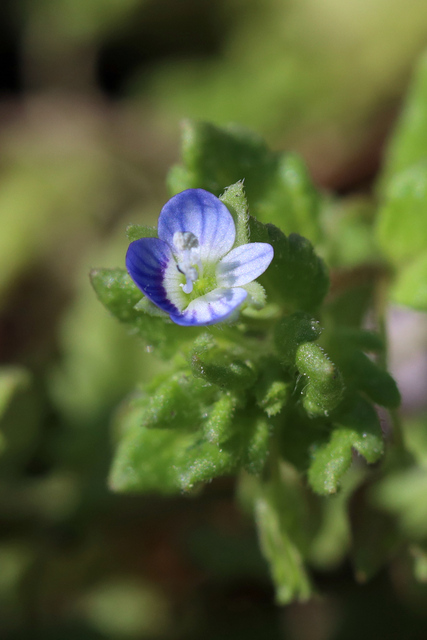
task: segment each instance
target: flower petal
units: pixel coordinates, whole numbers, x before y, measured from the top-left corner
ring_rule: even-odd
[[[245,285],[251,282],[257,278],[265,271],[272,261],[274,254],[272,246],[266,243],[251,243],[237,247],[228,253],[219,263],[217,267],[217,284],[221,287],[237,287]]]
[[[171,300],[165,287],[165,272],[176,271],[176,264],[169,246],[164,242],[156,238],[143,238],[130,243],[126,257],[126,265],[129,275],[138,287],[152,302],[165,311],[170,314],[174,314],[179,313],[179,309]]]
[[[176,232],[190,232],[195,235],[199,242],[201,261],[207,263],[217,262],[232,249],[235,239],[235,226],[233,218],[224,204],[214,195],[202,189],[188,189],[172,197],[165,205],[160,214],[158,224],[158,237],[165,242],[174,250],[173,237]]]
[[[244,289],[238,288],[228,289],[222,288],[218,288],[205,295],[192,301],[181,315],[175,315],[171,314],[171,319],[177,324],[185,326],[198,326],[214,324],[228,318],[239,305],[245,300],[247,293]]]

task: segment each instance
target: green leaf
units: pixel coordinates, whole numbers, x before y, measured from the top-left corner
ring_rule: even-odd
[[[326,416],[338,406],[344,396],[344,384],[340,371],[318,345],[313,343],[307,343],[300,346],[297,350],[295,363],[297,368],[301,375],[305,376],[306,385],[303,392],[303,405],[305,409],[310,416]]]
[[[183,189],[201,187],[219,196],[226,187],[245,179],[248,200],[258,199],[263,189],[263,184],[274,165],[274,158],[260,137],[248,130],[234,125],[222,128],[206,123],[187,120],[183,124],[182,144],[182,158],[184,169],[174,169],[168,181],[173,194]]]
[[[181,165],[175,165],[170,168],[167,177],[167,184],[169,192],[173,195],[177,194],[189,188],[196,188],[198,187],[196,179],[188,169]]]
[[[306,313],[297,312],[293,314],[285,317],[276,325],[275,332],[275,341],[279,355],[284,364],[291,367],[295,366],[295,361],[298,347],[305,343],[317,340],[320,336],[322,331],[319,322]]]
[[[385,169],[380,183],[384,186],[395,175],[405,169],[427,158],[427,55],[423,55],[419,63],[405,105],[385,156]]]
[[[402,269],[397,273],[396,281],[392,287],[391,296],[394,301],[399,304],[411,307],[417,310],[423,311],[427,311],[427,252],[423,252],[412,262],[407,266],[402,265]]]
[[[252,474],[257,475],[261,474],[269,454],[270,446],[270,438],[272,430],[272,424],[263,416],[252,416],[252,421],[248,416],[247,423],[247,427],[252,423],[251,428],[248,432],[248,441],[244,444],[243,463],[245,470]]]
[[[367,311],[372,308],[373,301],[376,292],[375,285],[377,279],[373,277],[372,271],[369,268],[360,280],[350,273],[348,279],[344,278],[343,283],[339,286],[335,287],[334,295],[330,296],[323,306],[323,312],[325,317],[330,318],[331,324],[340,328],[344,326],[352,329],[359,330],[366,316]]]
[[[275,166],[268,181],[264,195],[256,208],[251,209],[261,221],[271,222],[288,231],[300,233],[314,242],[318,242],[321,234],[319,225],[320,205],[320,198],[310,178],[306,167],[301,158],[293,154],[281,154],[276,156]]]
[[[276,599],[278,604],[283,605],[295,600],[304,601],[310,597],[311,593],[310,581],[303,563],[303,548],[306,544],[308,525],[304,496],[298,478],[288,471],[280,483],[271,484],[263,487],[260,495],[255,502],[255,514],[262,552],[270,564],[270,569],[276,588]]]
[[[169,358],[176,354],[178,344],[182,345],[194,339],[200,332],[199,328],[183,327],[174,324],[162,314],[153,309],[149,302],[141,302],[142,294],[133,282],[125,270],[117,268],[118,269],[93,269],[90,275],[92,285],[101,303],[119,320],[125,323],[147,343],[150,347],[154,347],[162,357]]]
[[[259,219],[276,224],[293,232],[297,232],[307,236],[316,242],[320,234],[319,217],[320,200],[303,162],[299,157],[289,154],[281,154],[270,151],[262,139],[250,131],[233,125],[223,128],[201,122],[185,121],[182,140],[182,156],[183,166],[173,168],[167,181],[173,194],[188,188],[201,187],[219,196],[227,186],[245,180],[245,189],[250,211]]]
[[[270,417],[278,415],[289,399],[294,385],[290,380],[285,380],[284,372],[278,361],[272,358],[267,360],[263,363],[262,370],[262,374],[256,385],[255,394],[258,406]]]
[[[337,346],[338,351],[351,348],[358,349],[363,351],[376,353],[384,351],[385,347],[384,341],[378,333],[371,331],[350,327],[339,327],[334,329],[333,344]]]
[[[256,372],[252,363],[247,360],[244,361],[233,353],[231,346],[227,349],[220,348],[211,336],[204,334],[195,342],[191,355],[191,368],[194,375],[199,377],[210,383],[229,389],[238,390],[246,389],[254,385],[256,378]]]
[[[201,380],[194,377],[190,371],[183,370],[173,374],[165,380],[155,381],[148,387],[148,392],[139,397],[135,397],[132,402],[133,407],[141,409],[141,426],[149,428],[179,428],[192,431],[201,426],[202,418],[215,397],[215,389]]]
[[[399,391],[395,382],[388,372],[382,369],[362,352],[357,350],[348,350],[342,349],[341,356],[338,361],[344,376],[346,383],[363,392],[375,403],[390,408],[396,408],[399,406],[401,399]]]
[[[251,473],[257,474],[262,471],[268,454],[270,429],[269,423],[255,412],[236,412],[236,399],[230,394],[221,394],[209,406],[202,403],[197,393],[193,393],[185,408],[184,397],[180,388],[178,400],[175,405],[169,394],[164,397],[164,407],[161,402],[161,391],[168,391],[162,386],[153,401],[132,400],[119,414],[116,427],[120,440],[114,459],[110,476],[111,488],[116,491],[157,491],[168,493],[190,490],[195,484],[210,481],[216,477],[234,472],[243,466]],[[195,380],[196,390],[200,381]],[[182,419],[190,421],[183,425]]]
[[[331,424],[329,420],[324,417],[309,417],[306,412],[301,410],[300,396],[300,388],[293,383],[290,401],[283,409],[283,418],[281,415],[277,420],[282,427],[277,429],[277,435],[280,453],[281,457],[291,464],[303,474],[306,474],[309,466],[312,461],[312,452],[316,450],[327,441],[330,435]]]
[[[378,247],[375,236],[372,232],[373,223],[377,208],[371,198],[365,196],[355,195],[334,200],[329,199],[322,208],[322,222],[327,234],[327,242],[324,246],[324,256],[329,266],[334,267],[349,269],[368,264],[378,263]]]
[[[384,202],[378,213],[377,222],[377,234],[380,245],[384,253],[391,262],[397,264],[413,259],[427,250],[427,159],[426,159],[394,175],[388,183],[384,196]]]
[[[157,229],[153,227],[148,226],[139,224],[130,224],[126,229],[126,235],[130,242],[143,238],[153,237],[157,237]]]
[[[328,444],[323,446],[316,451],[313,456],[314,460],[309,470],[309,481],[314,491],[320,494],[336,493],[340,481],[345,472],[349,469],[352,459],[352,454],[353,434],[346,429],[335,429]]]
[[[426,309],[427,293],[425,289],[427,241],[427,55],[421,60],[404,110],[389,149],[385,171],[381,183],[385,201],[378,219],[378,236],[384,252],[391,261],[400,265],[392,295],[396,302],[422,310]]]
[[[351,542],[351,535],[349,518],[348,514],[351,497],[366,475],[365,470],[355,466],[349,470],[343,479],[341,489],[337,494],[317,498],[317,505],[320,509],[319,518],[319,524],[310,543],[309,558],[310,564],[323,570],[337,567],[343,561],[349,550]]]
[[[196,483],[211,481],[214,477],[233,472],[237,464],[232,454],[224,448],[220,449],[214,444],[209,443],[202,439],[199,434],[185,434],[181,431],[157,430],[149,430],[138,426],[127,433],[120,445],[113,463],[110,479],[110,486],[114,491],[125,492],[144,492],[155,491],[165,493],[175,493],[191,490]]]
[[[313,459],[308,472],[309,482],[315,492],[322,494],[335,493],[339,487],[342,477],[349,468],[352,461],[352,450],[354,449],[365,458],[368,463],[376,462],[383,455],[383,442],[380,424],[376,413],[372,405],[360,396],[353,396],[347,400],[346,404],[335,418],[335,425],[330,437],[329,442],[317,448],[313,453]]]
[[[135,285],[125,269],[116,268],[118,269],[95,269],[91,271],[90,276],[91,282],[100,301],[119,321],[130,323],[137,323],[142,314],[135,309],[135,305],[140,301],[143,296],[142,292]]]
[[[298,312],[282,319],[275,328],[275,342],[283,364],[291,370],[296,370],[304,379],[304,387],[302,391],[304,408],[310,416],[326,416],[337,407],[343,396],[344,388],[341,374],[337,367],[314,341],[319,337],[322,331],[318,322],[305,313]]]
[[[274,258],[269,268],[260,278],[260,282],[266,287],[267,295],[276,301],[282,301],[289,311],[312,311],[319,307],[329,289],[329,279],[326,267],[322,259],[317,256],[311,244],[307,239],[295,234],[286,237],[278,228],[271,224],[264,225],[250,216],[250,236],[252,242],[266,242],[271,244],[274,250]]]
[[[220,448],[216,445],[206,441],[198,431],[185,431],[178,429],[150,429],[142,426],[145,414],[145,407],[129,404],[119,416],[118,430],[122,435],[113,463],[110,475],[110,486],[116,492],[139,492],[156,491],[167,494],[190,490],[197,483],[210,481],[215,477],[233,472],[240,461],[234,451],[224,446]]]
[[[393,378],[373,360],[361,351],[380,352],[384,350],[384,345],[381,337],[372,332],[346,328],[340,328],[329,336],[329,344],[328,348],[343,374],[346,386],[350,389],[361,391],[375,403],[386,407],[395,408],[399,406],[401,400],[399,391]]]
[[[168,320],[169,318],[168,314],[158,307],[148,298],[144,296],[134,307],[135,311],[139,311],[154,317],[159,317]]]
[[[220,199],[227,207],[233,217],[236,228],[236,237],[234,245],[236,247],[245,244],[249,242],[249,220],[248,205],[244,190],[243,182],[240,181],[235,184],[228,187],[220,197]]]
[[[243,314],[248,317],[260,317],[260,311],[264,309],[266,305],[266,293],[264,288],[258,282],[254,281],[242,287],[249,293],[244,303]]]
[[[239,402],[238,398],[234,395],[230,393],[223,393],[212,407],[209,413],[208,417],[203,426],[203,430],[206,440],[219,445],[229,439],[234,434],[233,423],[235,416],[235,412]]]
[[[427,421],[425,413],[420,415],[417,414],[409,420],[407,417],[405,420],[405,428],[404,437],[406,450],[410,453],[411,457],[421,466],[427,468],[427,432],[426,423]]]

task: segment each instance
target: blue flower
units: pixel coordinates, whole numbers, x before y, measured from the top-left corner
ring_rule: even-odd
[[[173,322],[186,326],[210,325],[226,319],[238,308],[248,295],[243,287],[257,278],[266,270],[273,258],[273,248],[267,243],[254,243],[237,246],[233,249],[236,233],[233,217],[223,203],[212,194],[202,189],[189,189],[172,197],[161,210],[158,223],[158,238],[143,238],[130,243],[126,257],[126,267],[132,279],[148,299],[168,314]]]

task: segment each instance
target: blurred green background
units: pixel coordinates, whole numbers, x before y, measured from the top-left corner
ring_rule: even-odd
[[[188,116],[217,124],[240,123],[263,135],[272,148],[298,151],[304,158],[318,187],[343,194],[367,192],[375,176],[417,60],[427,44],[427,3],[423,0],[176,0],[4,0],[0,5],[0,446],[0,633],[1,639],[250,638],[314,640],[365,638],[425,638],[427,590],[412,582],[406,565],[397,561],[366,585],[356,585],[350,567],[339,558],[314,576],[321,596],[307,603],[278,608],[252,525],[233,503],[234,483],[224,478],[193,497],[122,496],[109,493],[106,480],[111,459],[111,423],[118,404],[138,383],[146,381],[164,366],[106,314],[90,288],[87,272],[94,266],[122,266],[127,243],[124,231],[129,222],[153,224],[168,195],[164,184],[168,168],[179,158],[180,121]]]

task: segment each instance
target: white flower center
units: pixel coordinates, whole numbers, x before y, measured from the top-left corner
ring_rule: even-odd
[[[189,294],[193,291],[193,283],[202,275],[202,266],[200,260],[200,251],[198,238],[191,232],[175,232],[173,236],[173,242],[175,249],[175,255],[177,263],[177,269],[186,277],[186,284],[180,284],[184,293]]]

